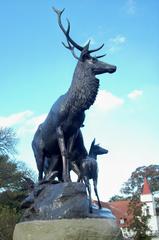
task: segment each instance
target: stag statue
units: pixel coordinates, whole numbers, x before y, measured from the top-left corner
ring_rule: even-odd
[[[88,155],[88,153],[85,147],[81,130],[79,130],[78,136],[79,137],[74,140],[74,144],[71,153],[68,150],[69,158],[69,172],[72,170],[77,174],[80,179],[80,168],[82,160],[86,158]],[[54,182],[55,178],[56,180],[56,177],[59,182],[63,182],[62,174],[63,170],[61,155],[60,153],[58,156],[51,156],[50,158],[46,157],[44,163],[44,170],[45,176],[43,181],[49,181]]]
[[[85,110],[89,109],[94,102],[95,101],[99,86],[99,81],[96,77],[96,75],[106,73],[112,73],[116,71],[116,66],[111,65],[98,60],[99,58],[105,55],[95,57],[91,56],[91,53],[96,52],[102,48],[104,44],[97,49],[89,50],[90,41],[83,47],[76,43],[70,36],[70,23],[68,20],[68,27],[66,30],[63,26],[61,20],[61,16],[64,10],[61,11],[53,8],[58,18],[58,24],[65,36],[67,41],[67,46],[64,42],[63,45],[71,51],[73,55],[78,61],[77,65],[74,72],[72,81],[70,87],[66,93],[58,98],[56,102],[53,105],[48,115],[45,120],[38,128],[35,134],[32,142],[32,146],[36,161],[39,174],[39,181],[43,179],[44,165],[45,159],[51,157],[56,163],[61,161],[62,169],[62,177],[64,182],[70,181],[69,174],[69,156],[75,145],[75,141],[77,143],[81,141],[81,132],[80,128],[82,127],[85,117]],[[80,55],[78,58],[73,49],[76,49],[80,51]]]

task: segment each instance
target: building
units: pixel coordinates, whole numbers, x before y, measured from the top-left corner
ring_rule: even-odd
[[[128,200],[118,200],[120,201],[108,202],[101,202],[102,206],[105,208],[109,208],[112,212],[115,217],[116,217],[116,221],[118,225],[121,229],[124,237],[127,238],[127,237],[131,237],[132,235],[128,230],[128,228],[127,228],[131,219],[133,216],[128,214],[128,208],[130,201]]]
[[[159,232],[159,217],[157,213],[157,205],[155,201],[154,195],[151,192],[150,187],[148,183],[146,177],[144,180],[143,190],[140,198],[141,202],[142,202],[146,204],[143,209],[145,215],[148,214],[151,216],[151,217],[149,221],[149,226],[152,231],[153,234],[158,234]]]
[[[146,178],[144,178],[144,182],[140,199],[141,202],[145,203],[145,205],[143,208],[143,213],[146,214],[144,215],[149,214],[151,217],[149,221],[149,226],[152,231],[152,234],[155,235],[159,235],[159,212],[157,208],[157,204],[155,200],[155,198],[150,189],[150,187]],[[119,200],[121,201],[108,202],[106,203],[102,202],[102,206],[106,208],[109,208],[116,217],[117,224],[118,224],[122,231],[124,236],[127,237],[131,237],[132,235],[132,233],[128,232],[127,228],[131,219],[133,218],[133,216],[128,214],[128,208],[130,201],[131,200]],[[155,238],[155,239],[159,239],[159,238]]]

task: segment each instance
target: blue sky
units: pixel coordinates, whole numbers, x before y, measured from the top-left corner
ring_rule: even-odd
[[[51,8],[53,5],[59,9],[66,8],[63,17],[63,22],[66,27],[66,17],[71,21],[71,36],[81,45],[91,38],[91,47],[95,48],[105,42],[104,48],[99,52],[108,54],[102,60],[117,66],[117,72],[111,75],[105,74],[100,76],[100,90],[96,102],[86,114],[85,127],[83,131],[85,143],[88,150],[92,140],[96,136],[96,141],[109,150],[109,154],[98,159],[99,167],[99,190],[102,200],[106,200],[118,192],[123,182],[127,180],[133,170],[139,166],[159,163],[159,110],[158,106],[159,98],[159,70],[158,66],[159,60],[159,17],[158,13],[159,5],[158,0],[87,0],[83,1],[63,0],[46,1],[38,0],[14,0],[2,0],[0,6],[0,27],[1,31],[0,42],[0,81],[1,85],[0,106],[0,125],[14,127],[20,139],[18,146],[18,159],[25,161],[32,168],[36,168],[32,151],[30,145],[35,131],[38,125],[45,117],[52,105],[60,95],[66,92],[71,82],[73,72],[77,62],[68,50],[62,46],[61,41],[66,41],[58,26],[56,17]]]

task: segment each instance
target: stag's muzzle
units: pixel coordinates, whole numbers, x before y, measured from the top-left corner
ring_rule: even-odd
[[[112,65],[102,62],[98,61],[98,64],[93,68],[93,72],[96,76],[97,75],[105,73],[114,73],[116,70],[116,66]]]
[[[117,67],[115,66],[114,66],[108,70],[108,73],[114,73],[116,71]]]

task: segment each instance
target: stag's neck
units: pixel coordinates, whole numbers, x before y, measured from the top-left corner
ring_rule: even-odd
[[[74,73],[72,82],[67,94],[68,94],[69,104],[70,105],[71,103],[71,108],[75,110],[73,111],[84,111],[90,108],[90,107],[94,102],[96,98],[98,92],[99,84],[99,80],[92,74],[90,69],[86,69],[80,62],[77,65],[77,66]]]
[[[89,157],[94,159],[97,160],[97,154],[96,154],[93,152],[89,152]]]

